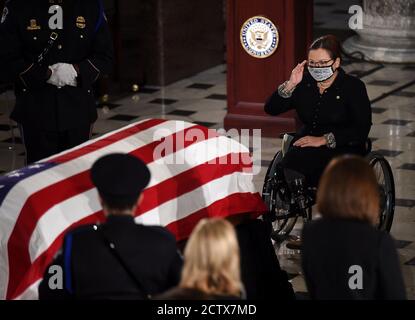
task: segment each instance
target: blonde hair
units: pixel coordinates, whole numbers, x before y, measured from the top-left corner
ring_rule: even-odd
[[[324,172],[319,185],[317,195],[317,207],[323,217],[340,218],[355,219],[368,222],[372,224],[378,223],[380,209],[379,186],[373,169],[365,159],[357,156],[344,156],[333,159]]]
[[[214,218],[212,219],[202,219],[197,225],[193,231],[187,243],[184,254],[184,266],[182,272],[182,278],[179,287],[196,289],[208,294],[240,296],[242,288],[240,276],[240,269],[239,246],[234,228],[231,223],[223,219]]]

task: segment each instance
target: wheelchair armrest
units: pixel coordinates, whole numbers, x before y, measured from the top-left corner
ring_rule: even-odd
[[[279,137],[281,140],[283,138],[285,134],[292,136],[295,136],[296,134],[296,132],[288,132],[284,133],[281,133]]]
[[[353,141],[349,142],[347,145],[350,147],[363,147],[365,150],[366,154],[369,154],[372,150],[372,141],[369,137],[364,144],[364,146],[361,142]]]
[[[283,142],[282,140],[282,145],[281,149],[283,157],[285,156],[285,155],[288,151],[294,138],[295,133],[293,134],[287,133],[282,136]]]

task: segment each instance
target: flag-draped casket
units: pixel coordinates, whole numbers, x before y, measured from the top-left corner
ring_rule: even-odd
[[[90,179],[89,171],[94,161],[104,155],[116,152],[129,153],[138,157],[148,164],[152,177],[148,186],[143,192],[144,200],[135,213],[137,223],[166,226],[180,240],[185,239],[199,220],[205,217],[223,217],[244,213],[258,216],[266,210],[252,182],[252,161],[247,148],[236,141],[199,125],[187,122],[157,119],[146,119],[102,136],[50,158],[10,173],[0,178],[0,299],[36,299],[38,284],[46,267],[60,248],[65,232],[80,225],[103,222],[105,218],[99,203],[97,192]]]

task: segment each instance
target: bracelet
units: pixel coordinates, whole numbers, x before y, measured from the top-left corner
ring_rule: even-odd
[[[295,89],[295,87],[292,89],[288,91],[289,90],[285,90],[286,87],[288,83],[288,81],[283,82],[278,88],[278,93],[281,97],[285,98],[289,98],[291,97],[293,92]]]
[[[326,139],[326,143],[327,147],[332,149],[336,148],[336,142],[334,134],[331,131],[330,133],[324,134],[324,138]]]

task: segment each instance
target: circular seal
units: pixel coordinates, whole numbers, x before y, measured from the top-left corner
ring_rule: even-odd
[[[277,28],[272,21],[265,17],[261,16],[254,16],[245,21],[241,28],[240,37],[242,47],[243,47],[248,54],[256,58],[266,58],[270,56],[275,52],[278,47],[279,39],[279,34]]]

